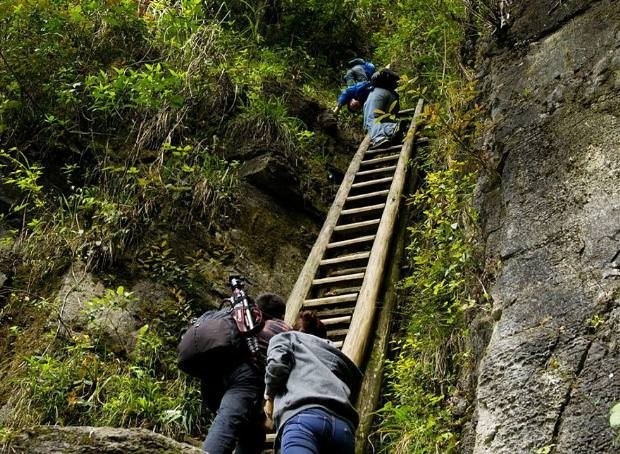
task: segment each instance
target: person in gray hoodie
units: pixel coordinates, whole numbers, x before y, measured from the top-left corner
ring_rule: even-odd
[[[361,383],[362,373],[352,361],[326,339],[326,329],[313,312],[303,311],[294,327],[300,331],[291,331],[274,336],[269,344],[265,377],[265,413],[272,419],[277,430],[277,439],[281,441],[282,454],[325,453],[353,454],[355,439],[354,435],[359,419],[354,404]]]

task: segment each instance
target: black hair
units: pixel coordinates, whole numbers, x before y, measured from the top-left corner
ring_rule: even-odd
[[[285,314],[286,309],[286,305],[283,299],[279,295],[272,293],[263,293],[256,298],[256,303],[263,313],[266,319],[270,319],[274,318],[279,319],[283,319]]]

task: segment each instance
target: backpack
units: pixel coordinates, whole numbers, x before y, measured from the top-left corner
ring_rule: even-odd
[[[392,70],[387,68],[382,69],[382,70],[375,72],[372,76],[371,80],[372,84],[376,87],[382,88],[393,91],[397,88],[398,83],[400,76]]]
[[[177,348],[178,354],[178,359],[177,363],[180,370],[194,377],[204,377],[210,370],[218,370],[228,364],[247,358],[250,354],[246,340],[239,330],[230,310],[208,311],[201,315],[184,333]]]

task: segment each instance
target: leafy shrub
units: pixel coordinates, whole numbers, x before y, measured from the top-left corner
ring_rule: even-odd
[[[15,150],[1,153],[0,182],[18,193],[12,210],[30,220],[23,227],[18,246],[30,266],[31,283],[51,272],[56,271],[77,258],[84,260],[90,267],[104,267],[116,262],[138,243],[144,233],[163,222],[174,228],[185,228],[198,221],[207,229],[215,224],[224,222],[235,210],[233,202],[237,186],[236,163],[231,164],[202,150],[195,150],[190,146],[181,147],[165,146],[160,152],[158,160],[150,165],[126,167],[122,165],[110,165],[100,170],[99,186],[74,187],[69,195],[43,193],[43,187],[39,183],[43,170],[40,165],[30,164]]]
[[[414,453],[449,452],[456,448],[458,439],[453,427],[451,414],[444,401],[453,391],[458,371],[464,364],[463,344],[464,314],[477,303],[469,296],[476,274],[471,226],[475,223],[475,216],[470,206],[470,199],[475,181],[475,174],[468,171],[462,163],[453,162],[450,168],[426,174],[426,186],[415,194],[410,201],[422,215],[420,221],[409,228],[411,238],[408,250],[411,273],[401,281],[401,289],[407,296],[405,306],[400,309],[407,316],[404,323],[403,339],[395,344],[396,359],[388,363],[389,401],[380,412],[384,419],[381,423],[380,432],[389,452],[410,452]]]
[[[11,379],[17,392],[10,399],[9,403],[14,412],[6,428],[40,424],[84,425],[110,425],[120,427],[146,427],[171,436],[178,436],[195,431],[200,415],[200,402],[198,390],[187,383],[185,378],[179,375],[170,346],[151,328],[145,326],[140,329],[136,348],[129,362],[120,361],[116,358],[96,351],[90,338],[86,335],[75,336],[72,343],[60,349],[58,354],[43,353],[25,358],[25,375]]]
[[[283,101],[277,97],[265,98],[258,96],[251,96],[249,104],[232,122],[229,128],[229,134],[237,140],[243,140],[251,142],[254,147],[264,147],[291,156],[298,145],[299,133],[304,129],[303,124],[299,119],[289,116]]]

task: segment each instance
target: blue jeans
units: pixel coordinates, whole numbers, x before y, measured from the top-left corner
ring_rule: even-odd
[[[218,384],[215,380],[206,380],[204,392],[209,388],[217,394],[208,399],[212,405],[217,404],[217,412],[203,445],[203,451],[212,454],[231,454],[236,445],[236,454],[261,454],[265,438],[264,419],[261,407],[264,386],[262,374],[252,364],[242,363],[228,371]]]
[[[282,454],[317,454],[324,453],[353,454],[355,445],[354,430],[347,421],[318,408],[309,408],[298,413],[287,421],[283,427],[281,444]]]

